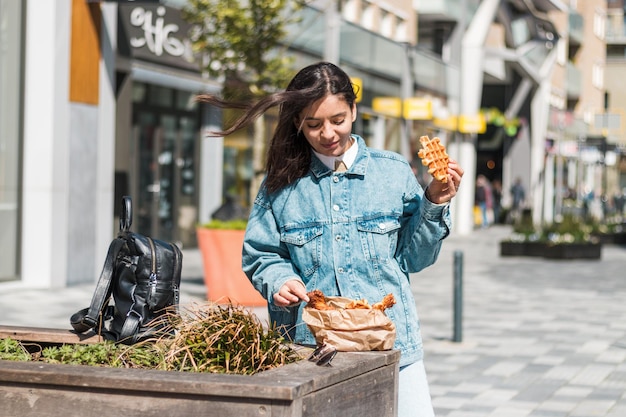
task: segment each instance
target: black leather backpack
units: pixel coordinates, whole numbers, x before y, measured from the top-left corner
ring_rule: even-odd
[[[104,265],[89,307],[79,311],[70,317],[70,322],[76,332],[83,333],[92,330],[106,339],[127,344],[132,344],[153,336],[157,330],[165,324],[163,318],[178,307],[182,265],[182,253],[176,245],[131,232],[132,215],[131,198],[125,195],[122,200],[122,209],[119,234],[110,244]],[[113,304],[109,304],[112,294]]]

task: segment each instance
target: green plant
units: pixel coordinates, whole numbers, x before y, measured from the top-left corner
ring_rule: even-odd
[[[194,309],[190,311],[191,319],[183,320],[177,327],[177,335],[166,342],[169,346],[165,359],[168,368],[182,371],[213,372],[243,374],[252,374],[297,361],[300,359],[296,351],[289,347],[276,328],[265,329],[256,316],[250,314],[241,307],[227,305],[206,309]]]
[[[194,51],[202,55],[203,68],[210,76],[224,81],[225,95],[232,99],[241,100],[250,95],[258,96],[285,86],[293,74],[291,67],[293,58],[278,49],[285,38],[287,25],[300,21],[296,13],[303,5],[295,0],[251,0],[243,2],[236,0],[189,0],[182,11],[184,19],[193,25],[190,34]]]
[[[242,307],[230,305],[222,306],[208,304],[187,309],[180,315],[172,313],[168,314],[168,325],[153,339],[129,346],[106,341],[93,344],[70,344],[48,346],[42,349],[40,345],[33,345],[35,353],[30,353],[24,344],[9,338],[0,340],[0,359],[19,361],[37,361],[49,363],[127,368],[133,368],[216,373],[243,374],[250,375],[300,360],[298,352],[285,342],[277,328],[265,328],[258,318]]]
[[[542,231],[542,235],[545,241],[556,243],[571,243],[588,242],[591,238],[590,234],[592,229],[590,225],[585,223],[579,218],[573,215],[569,214],[564,216],[562,220],[545,226]]]
[[[209,222],[202,225],[201,227],[210,229],[233,230],[245,230],[247,225],[247,219],[222,220],[213,219]]]
[[[10,338],[0,339],[0,359],[3,360],[24,361],[28,361],[32,359],[31,355],[22,344]]]
[[[572,214],[565,214],[561,221],[543,225],[539,228],[534,226],[530,218],[524,218],[514,225],[513,234],[509,237],[508,241],[521,242],[527,241],[538,242],[544,242],[550,244],[564,244],[588,242],[593,242],[594,239],[591,233],[594,229],[593,225],[585,222],[579,217]]]

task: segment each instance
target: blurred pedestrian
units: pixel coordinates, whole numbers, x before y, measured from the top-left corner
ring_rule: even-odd
[[[496,179],[491,184],[493,199],[493,224],[497,224],[501,222],[501,209],[502,189],[502,185],[500,180]]]
[[[525,199],[525,190],[522,184],[521,178],[517,177],[515,181],[510,190],[512,200],[511,215],[513,222],[521,218],[521,211],[523,207]]]
[[[475,204],[478,208],[480,212],[481,220],[480,226],[484,228],[488,227],[490,223],[489,220],[490,215],[489,212],[493,206],[493,198],[491,190],[488,179],[482,174],[477,177],[476,181],[475,192]]]
[[[621,218],[624,214],[624,208],[626,204],[626,188],[620,193],[619,191],[615,193],[614,198],[613,196],[615,210],[617,215]]]

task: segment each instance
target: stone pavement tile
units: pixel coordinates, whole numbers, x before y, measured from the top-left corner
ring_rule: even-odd
[[[486,415],[483,411],[479,411],[471,412],[464,410],[462,411],[454,411],[448,414],[437,414],[438,417],[440,416],[453,417],[485,417]]]
[[[472,382],[462,382],[451,389],[450,392],[455,393],[467,393],[476,395],[477,394],[488,390],[492,388],[492,385],[488,384],[480,384]]]
[[[520,372],[513,375],[503,378],[499,385],[500,388],[507,389],[513,389],[518,391],[522,391],[528,387],[541,382],[541,375],[533,373]]]
[[[510,376],[518,372],[525,367],[525,363],[519,362],[507,361],[503,361],[495,364],[489,368],[484,371],[485,376],[486,375]]]
[[[539,355],[532,359],[531,363],[535,364],[544,365],[549,365],[552,369],[554,366],[562,364],[565,359],[561,356],[552,355],[553,352],[549,352],[549,355]]]
[[[541,403],[552,397],[555,392],[559,389],[561,385],[559,382],[543,380],[523,387],[514,398],[515,401],[521,401],[532,402],[536,404]]]
[[[571,417],[588,417],[605,416],[609,411],[615,404],[615,401],[587,400],[585,400],[580,403],[577,406],[570,414]]]
[[[626,416],[626,406],[625,404],[621,404],[613,407],[609,410],[605,416],[606,417],[622,417]]]
[[[596,357],[596,362],[608,363],[617,364],[615,365],[626,363],[626,350],[622,349],[616,350],[618,349],[612,349],[601,353],[600,355]]]
[[[444,398],[437,398],[433,399],[433,406],[440,410],[455,410],[468,403],[473,397],[469,396],[447,394]]]
[[[593,392],[593,388],[587,387],[581,387],[569,385],[566,385],[559,389],[555,393],[555,397],[557,397],[561,400],[565,400],[569,398],[573,399],[577,399],[581,400],[585,398]]]
[[[614,366],[602,365],[597,365],[593,364],[587,366],[578,374],[571,381],[571,383],[579,385],[585,385],[596,386],[606,379],[608,375],[612,372]]]
[[[487,417],[525,417],[530,416],[533,410],[536,406],[536,404],[528,402],[516,401],[510,401],[505,404],[503,404],[494,409]]]
[[[530,415],[529,413],[529,417],[566,417],[570,414],[566,412],[555,411],[541,410],[534,410]]]
[[[509,402],[517,394],[517,390],[509,390],[494,388],[489,389],[489,390],[479,394],[473,399],[472,403],[485,405],[498,406]]]
[[[613,385],[621,385],[626,384],[626,370],[621,369],[619,368],[615,368],[613,372],[608,376],[606,380],[602,382],[602,384]]]
[[[598,354],[602,353],[608,349],[611,345],[610,341],[604,340],[589,340],[580,346],[577,352],[584,353],[594,353]],[[602,335],[606,336],[606,328],[602,333]]]
[[[568,381],[577,375],[581,370],[583,366],[561,365],[557,365],[550,369],[544,376],[544,378],[549,379]]]
[[[553,413],[557,415],[567,415],[577,406],[578,402],[576,401],[560,400],[551,398],[547,400],[540,403],[536,408],[535,412],[541,412],[545,414]]]
[[[594,391],[587,396],[587,399],[592,400],[600,400],[617,401],[623,396],[625,392],[623,388],[617,387],[613,387],[602,386],[594,388]]]

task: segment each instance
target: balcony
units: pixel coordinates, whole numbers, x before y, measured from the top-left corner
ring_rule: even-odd
[[[466,20],[469,22],[474,14],[480,2],[479,0],[413,0],[414,8],[419,17],[420,21],[459,21],[464,12]],[[466,5],[466,10],[462,11],[462,4],[464,1]]]
[[[582,15],[574,11],[570,11],[568,19],[569,23],[569,31],[568,29],[569,37],[569,41],[570,47],[575,46],[580,47],[584,39],[584,35],[583,28],[584,23]]]
[[[582,76],[581,71],[574,66],[572,62],[567,62],[567,96],[568,100],[576,100],[580,97],[582,85]]]
[[[400,84],[402,78],[407,52],[405,44],[399,43],[349,22],[342,21],[340,39],[340,62],[344,65],[376,74]],[[324,15],[321,11],[308,7],[302,10],[302,20],[296,25],[288,27],[288,43],[290,47],[304,51],[315,56],[323,57],[324,53],[326,37]],[[413,65],[411,69],[414,80],[420,88],[446,95],[446,67],[440,58],[425,51],[415,49],[411,51],[413,55]],[[362,80],[367,84],[368,80]],[[367,85],[372,88],[371,84]]]
[[[624,24],[624,13],[620,11],[621,12],[612,12],[608,13],[607,19],[606,32],[606,41],[607,45],[626,45],[626,27]]]

